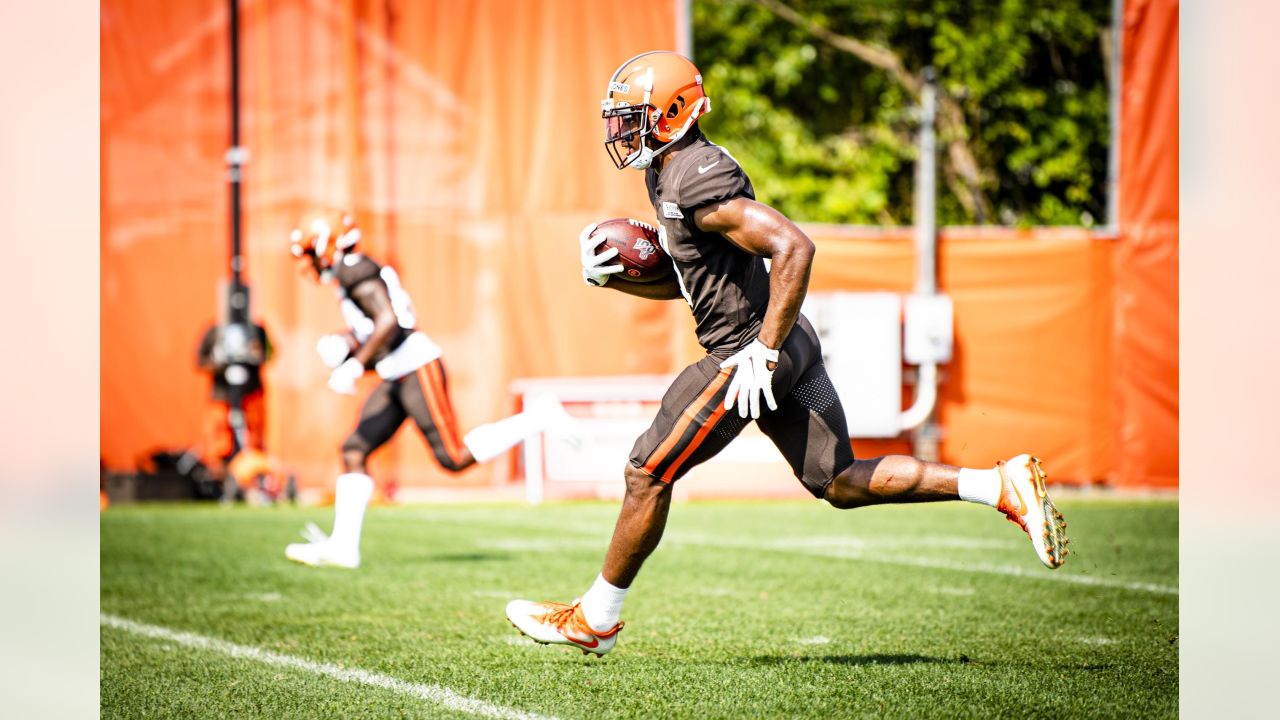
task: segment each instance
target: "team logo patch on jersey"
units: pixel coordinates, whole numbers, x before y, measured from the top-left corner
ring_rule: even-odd
[[[638,254],[641,260],[645,260],[651,255],[655,253],[657,249],[651,241],[642,238],[634,242],[633,247]]]
[[[681,219],[684,217],[680,209],[676,203],[665,201],[662,204],[662,213],[664,217],[674,219]]]

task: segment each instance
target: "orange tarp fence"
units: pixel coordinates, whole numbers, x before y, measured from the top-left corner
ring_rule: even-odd
[[[639,175],[618,173],[602,150],[598,108],[605,81],[620,62],[641,51],[675,45],[676,2],[507,2],[258,0],[242,3],[242,144],[250,150],[243,188],[247,277],[253,291],[253,316],[268,328],[277,356],[267,367],[267,447],[311,484],[330,482],[338,467],[338,447],[354,420],[359,401],[330,393],[313,347],[317,335],[341,326],[333,291],[303,282],[286,255],[288,231],[309,208],[353,207],[365,229],[366,251],[397,266],[429,332],[444,348],[459,420],[468,427],[508,411],[506,384],[511,378],[530,375],[635,373],[670,369],[676,344],[668,338],[674,310],[583,287],[577,267],[576,233],[586,222],[606,216],[644,216],[648,205]],[[209,381],[193,368],[201,328],[217,317],[218,284],[227,275],[229,193],[223,163],[229,137],[228,4],[221,0],[105,0],[102,9],[102,130],[101,453],[110,467],[126,467],[151,448],[189,445],[196,441]],[[411,484],[445,481],[418,436],[403,432],[375,460],[375,471]],[[489,470],[479,468],[452,481],[487,482]]]
[[[939,287],[953,299],[955,312],[953,361],[943,366],[937,413],[943,429],[941,454],[945,462],[981,468],[1024,450],[1042,456],[1055,480],[1085,482],[1107,479],[1113,460],[1110,370],[1111,259],[1116,241],[1083,230],[1043,228],[1029,231],[983,228],[944,228],[939,243]],[[810,290],[891,290],[909,294],[914,286],[915,256],[910,229],[881,231],[820,226],[804,226],[819,247]],[[910,451],[905,442],[855,442],[858,456]]]
[[[1115,480],[1119,485],[1178,485],[1178,312],[1178,228],[1179,126],[1178,57],[1178,0],[1126,0],[1124,18],[1123,71],[1120,134],[1119,214],[1121,238],[1115,257],[1115,405],[1118,451]]]
[[[583,224],[611,216],[651,217],[640,174],[615,170],[600,145],[598,103],[604,80],[627,56],[676,44],[676,3],[578,2],[250,0],[242,6],[242,143],[250,152],[244,187],[245,251],[255,319],[267,326],[277,353],[266,369],[268,449],[310,486],[326,486],[338,471],[338,447],[354,421],[359,401],[328,392],[314,340],[342,325],[332,290],[305,282],[286,255],[286,234],[304,212],[319,207],[353,207],[362,222],[366,252],[394,264],[418,307],[421,327],[442,345],[458,417],[465,429],[511,411],[507,384],[513,377],[672,373],[697,356],[687,308],[682,302],[654,303],[584,286],[578,275],[576,233]],[[227,276],[229,195],[223,158],[229,141],[226,2],[106,0],[102,8],[101,448],[109,467],[128,467],[151,448],[191,446],[199,438],[209,382],[193,365],[202,329],[218,316],[219,283]],[[941,241],[940,284],[956,300],[956,360],[944,368],[940,400],[944,461],[982,466],[1025,449],[1048,458],[1055,478],[1083,481],[1163,475],[1171,451],[1176,483],[1176,371],[1172,379],[1173,436],[1168,433],[1169,356],[1130,333],[1176,325],[1176,281],[1162,276],[1167,243],[1150,251],[1127,245],[1148,218],[1127,205],[1119,241],[1076,230],[947,229]],[[914,255],[907,230],[875,231],[806,226],[819,245],[813,289],[911,289]],[[448,476],[411,429],[374,457],[373,473],[406,484],[487,484],[503,476],[502,464]],[[905,443],[859,443],[858,454],[907,450]],[[1112,296],[1139,298],[1122,309]],[[366,377],[358,398],[377,380]]]

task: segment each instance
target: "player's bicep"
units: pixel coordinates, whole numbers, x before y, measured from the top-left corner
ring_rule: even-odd
[[[702,231],[719,233],[742,250],[758,256],[771,257],[778,251],[783,250],[798,237],[807,240],[802,231],[778,211],[769,206],[746,197],[740,196],[698,208],[694,213],[694,222]]]

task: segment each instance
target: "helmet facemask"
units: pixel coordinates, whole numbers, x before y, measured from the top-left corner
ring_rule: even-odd
[[[618,168],[633,167],[640,169],[647,168],[652,161],[653,154],[648,145],[647,140],[652,131],[652,126],[649,121],[651,106],[627,106],[614,109],[606,109],[601,113],[605,123],[605,141],[606,149]],[[642,163],[642,167],[636,166]]]
[[[605,123],[605,146],[618,169],[629,168],[643,171],[649,167],[656,156],[686,135],[701,113],[696,108],[684,125],[673,136],[671,140],[656,148],[651,147],[650,141],[657,120],[661,118],[661,111],[651,105],[606,109],[601,113]],[[704,98],[698,100],[699,105],[709,105]],[[639,147],[634,143],[638,137]]]
[[[331,269],[317,250],[313,238],[305,237],[301,229],[294,229],[291,234],[290,252],[299,265],[300,272],[321,283],[327,283],[331,276]]]
[[[350,214],[342,216],[337,223],[325,218],[316,218],[307,226],[307,230],[298,227],[292,231],[290,249],[292,255],[304,264],[304,271],[309,270],[317,282],[328,283],[332,277],[334,265],[348,252],[352,250],[360,238],[360,230],[356,226]]]

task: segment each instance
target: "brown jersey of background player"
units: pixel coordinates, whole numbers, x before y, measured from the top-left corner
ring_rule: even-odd
[[[1028,533],[1040,561],[1054,569],[1065,560],[1065,524],[1045,493],[1039,460],[1024,454],[985,470],[964,469],[900,455],[855,461],[851,451],[844,410],[824,367],[816,333],[800,313],[815,252],[814,244],[792,221],[755,198],[751,184],[733,156],[704,138],[696,122],[712,108],[698,69],[687,59],[672,52],[649,52],[626,61],[610,78],[602,105],[606,148],[618,168],[642,169],[659,224],[659,240],[676,267],[670,279],[648,283],[629,282],[619,275],[616,247],[597,254],[590,224],[579,237],[584,281],[655,301],[684,298],[692,311],[706,356],[682,370],[665,394],[657,416],[637,442],[623,471],[627,490],[601,574],[576,604],[511,601],[506,616],[517,628],[540,642],[564,644],[601,655],[612,649],[622,625],[619,616],[622,601],[645,560],[661,540],[670,505],[672,483],[725,447],[752,420],[780,451],[803,486],[838,509],[878,504],[966,499],[996,507]]]
[[[361,253],[345,253],[341,261],[334,264],[333,276],[339,290],[340,309],[350,330],[361,345],[371,347],[367,366],[382,360],[408,339],[415,326],[416,319],[406,307],[397,308],[391,293],[402,293],[397,274],[388,266],[384,268],[371,258]],[[378,321],[389,309],[396,323],[387,318],[382,327],[386,330],[386,335],[373,342],[373,332],[379,328]]]

